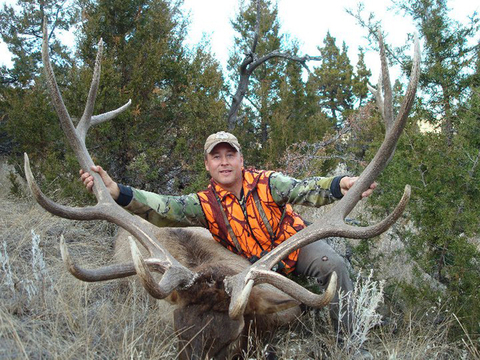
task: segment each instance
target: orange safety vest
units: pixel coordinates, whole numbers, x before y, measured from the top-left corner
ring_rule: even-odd
[[[304,229],[306,225],[300,216],[294,212],[291,205],[280,206],[275,203],[270,190],[269,178],[273,171],[243,170],[244,210],[234,194],[225,190],[212,179],[208,189],[197,193],[210,230],[215,240],[230,250],[247,258],[253,262],[300,230]],[[298,249],[290,254],[279,264],[285,274],[293,271],[298,257]],[[257,204],[262,207],[263,213],[257,209]]]

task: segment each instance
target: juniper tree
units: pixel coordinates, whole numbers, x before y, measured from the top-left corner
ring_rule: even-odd
[[[98,1],[83,1],[83,14],[89,20],[82,25],[79,46],[80,53],[90,64],[94,60],[94,43],[103,37],[105,44],[102,85],[97,102],[100,111],[104,111],[132,98],[132,110],[118,119],[97,129],[92,138],[95,143],[106,142],[107,146],[97,151],[100,161],[108,165],[112,175],[121,181],[149,190],[174,193],[190,190],[203,181],[202,172],[203,157],[191,154],[201,154],[203,141],[213,129],[220,129],[225,115],[225,104],[222,98],[223,81],[218,62],[214,60],[207,48],[186,49],[183,44],[187,31],[188,20],[180,11],[178,3],[161,0],[102,0]]]
[[[348,57],[346,44],[344,42],[341,50],[337,47],[335,38],[328,31],[324,40],[324,46],[319,49],[322,59],[321,65],[315,69],[317,91],[318,91],[321,106],[328,111],[328,115],[332,118],[335,124],[340,125],[345,115],[344,112],[353,108],[354,96],[352,88],[353,68]]]

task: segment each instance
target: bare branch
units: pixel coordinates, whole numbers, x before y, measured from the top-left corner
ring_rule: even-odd
[[[257,12],[254,38],[251,49],[245,56],[239,68],[240,72],[239,82],[235,93],[232,97],[232,100],[227,119],[227,126],[230,131],[234,130],[237,122],[237,115],[248,88],[250,77],[257,67],[274,58],[281,58],[287,60],[299,62],[310,74],[310,70],[306,64],[307,61],[320,61],[323,59],[318,56],[309,56],[311,55],[298,56],[276,50],[259,58],[257,54],[255,53],[260,33],[261,11],[260,0],[256,0]]]
[[[254,54],[256,50],[256,47],[258,43],[258,39],[260,35],[260,31],[261,11],[261,0],[256,0],[256,13],[257,11],[256,17],[255,32],[253,41],[251,49],[251,53]]]

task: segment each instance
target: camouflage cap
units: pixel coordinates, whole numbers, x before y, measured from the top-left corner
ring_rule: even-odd
[[[231,146],[239,152],[241,148],[237,138],[232,134],[227,132],[221,131],[220,131],[209,136],[206,141],[204,147],[205,154],[209,154],[213,149],[215,146],[221,143],[227,143],[231,145]]]

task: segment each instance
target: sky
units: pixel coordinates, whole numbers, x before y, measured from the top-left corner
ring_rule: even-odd
[[[352,16],[347,14],[346,9],[356,9],[358,0],[338,0],[334,1],[314,0],[277,0],[281,27],[281,31],[297,39],[301,46],[301,53],[314,56],[319,55],[317,48],[323,45],[323,41],[328,31],[337,41],[337,46],[341,47],[344,41],[348,47],[349,57],[353,66],[357,62],[358,46],[367,47],[366,31],[356,24],[356,20]],[[229,22],[239,10],[239,0],[184,0],[183,8],[190,13],[191,21],[187,43],[193,46],[206,36],[210,41],[212,51],[223,66],[225,67],[233,42],[234,33]],[[386,41],[393,46],[399,46],[405,44],[407,37],[407,33],[414,31],[414,25],[412,20],[392,11],[386,11],[391,5],[391,0],[364,0],[365,8],[365,13],[374,12],[377,18],[381,19],[383,28],[387,35]],[[467,0],[449,0],[450,14],[454,19],[465,23],[469,15],[476,11],[480,11],[480,5],[477,1]],[[380,67],[378,54],[374,52],[368,52],[365,58],[366,64],[371,70],[373,79],[378,78],[378,72]],[[5,44],[0,42],[0,64],[11,65],[9,54]],[[6,3],[11,4],[16,0],[0,0],[0,5]],[[67,42],[72,41],[73,37],[66,35]]]

